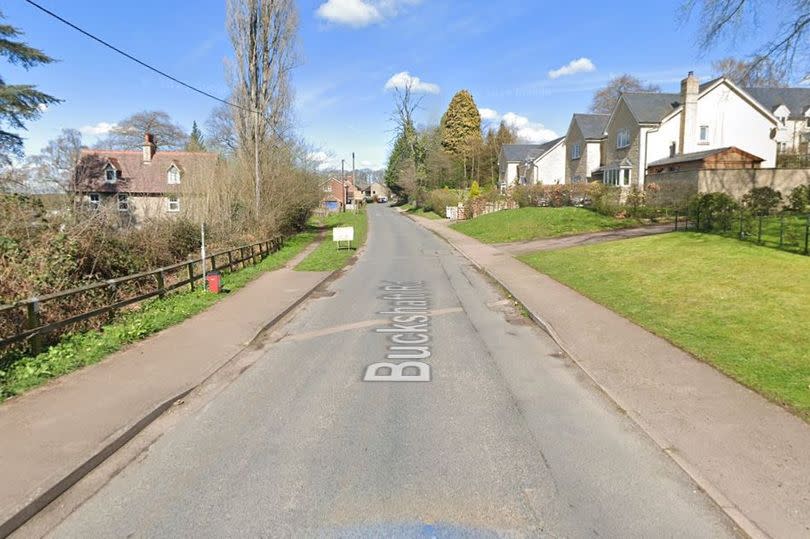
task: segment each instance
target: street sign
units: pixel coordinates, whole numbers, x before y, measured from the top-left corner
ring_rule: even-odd
[[[340,249],[342,241],[347,243],[347,248],[351,249],[351,244],[354,239],[354,227],[334,227],[332,233],[333,231],[333,241],[337,243],[337,248]]]

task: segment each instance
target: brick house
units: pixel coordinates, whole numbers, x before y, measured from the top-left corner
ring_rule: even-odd
[[[150,218],[176,216],[183,210],[183,194],[188,192],[195,179],[202,179],[215,172],[219,162],[219,155],[212,153],[201,152],[157,151],[154,136],[146,133],[142,151],[125,151],[94,149],[83,149],[74,176],[73,193],[79,196],[90,209],[97,209],[103,207],[115,208],[128,223],[136,224]]]

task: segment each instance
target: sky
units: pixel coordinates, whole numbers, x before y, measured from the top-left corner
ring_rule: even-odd
[[[743,55],[751,51],[729,45],[701,54],[697,47],[697,22],[680,17],[680,0],[569,3],[541,0],[304,0],[298,1],[300,62],[294,73],[298,130],[325,167],[337,167],[355,151],[359,168],[383,168],[392,138],[393,88],[410,79],[423,98],[416,118],[419,125],[437,124],[454,93],[465,88],[472,93],[486,125],[505,120],[528,140],[540,142],[565,135],[573,112],[587,112],[593,92],[617,74],[630,73],[667,91],[678,91],[680,80],[692,69],[702,80],[711,77],[710,61],[730,54]],[[153,74],[52,19],[21,0],[4,0],[2,10],[7,22],[23,30],[25,41],[58,59],[57,63],[25,71],[0,61],[6,83],[28,83],[63,100],[27,126],[26,154],[36,153],[63,128],[80,128],[86,144],[91,145],[118,121],[140,110],[164,110],[189,131],[194,120],[202,126],[217,103]],[[225,27],[225,0],[37,0],[40,4],[83,28],[176,77],[224,98],[228,95],[225,63],[231,52]]]

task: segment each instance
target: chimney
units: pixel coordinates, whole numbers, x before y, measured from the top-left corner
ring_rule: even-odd
[[[681,94],[680,99],[682,106],[679,137],[679,149],[681,154],[689,153],[697,151],[697,103],[699,91],[699,81],[691,70],[687,77],[681,81]]]
[[[144,138],[143,151],[143,163],[151,163],[153,157],[156,151],[156,147],[154,135],[150,133],[146,133]]]

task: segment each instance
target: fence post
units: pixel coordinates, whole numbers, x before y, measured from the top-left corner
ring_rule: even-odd
[[[806,219],[805,230],[805,243],[804,254],[806,255],[810,254],[809,250],[810,244],[810,214],[808,214]]]
[[[780,214],[780,231],[779,246],[780,250],[783,246],[784,232],[784,226],[785,222],[784,218],[784,214]]]
[[[744,234],[744,221],[743,210],[741,207],[740,212],[740,217],[739,221],[740,225],[739,232],[739,237],[740,241],[745,239]]]
[[[217,271],[216,262],[216,255],[212,255],[211,258],[211,270],[212,272]]]
[[[675,211],[675,231],[678,231],[679,219],[679,212],[677,211]]]
[[[158,294],[161,299],[165,297],[165,277],[164,272],[161,268],[156,274],[157,283],[158,287]]]
[[[27,328],[32,330],[37,328],[41,325],[40,310],[40,304],[39,300],[35,298],[31,298],[30,302],[27,305]],[[35,356],[41,353],[43,348],[43,342],[42,335],[36,332],[31,339],[31,354]]]
[[[192,292],[195,290],[195,283],[193,262],[189,262],[187,265],[190,288]]]
[[[757,241],[760,245],[762,242],[762,224],[763,216],[760,212],[758,223],[758,234]]]
[[[232,251],[230,250],[229,249],[227,253],[228,257],[228,267],[230,272],[233,272],[233,262]]]
[[[700,208],[698,207],[696,211],[696,229],[699,233],[700,229]]]
[[[108,305],[112,306],[115,304],[117,297],[117,287],[115,283],[111,281],[107,281],[108,284],[107,289],[107,297]],[[108,321],[111,322],[113,321],[115,314],[115,309],[111,309],[108,313]]]

